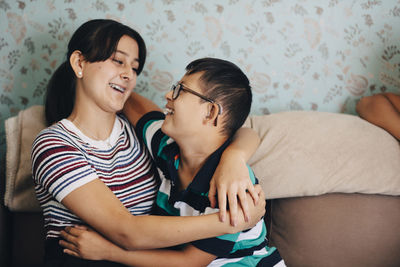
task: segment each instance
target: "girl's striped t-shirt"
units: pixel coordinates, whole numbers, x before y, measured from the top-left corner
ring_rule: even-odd
[[[43,130],[34,141],[32,151],[32,170],[36,194],[43,210],[47,238],[58,238],[61,230],[65,227],[84,223],[60,203],[63,198],[76,189],[95,179],[99,179],[103,181],[130,212],[134,215],[150,214],[153,206],[158,184],[158,176],[146,147],[139,141],[132,125],[123,116],[117,116],[110,137],[104,141],[97,141],[87,137],[70,121],[65,119]]]

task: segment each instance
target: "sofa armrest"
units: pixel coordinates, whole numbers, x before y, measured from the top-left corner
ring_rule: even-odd
[[[11,245],[10,247],[11,241],[11,214],[7,207],[4,206],[5,181],[5,161],[3,156],[0,163],[0,195],[1,199],[0,204],[0,266],[11,266],[11,257],[10,259],[11,251]]]

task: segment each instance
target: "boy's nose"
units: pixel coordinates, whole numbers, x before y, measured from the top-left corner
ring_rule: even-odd
[[[172,101],[172,92],[174,91],[170,90],[165,94],[165,98],[170,101]]]

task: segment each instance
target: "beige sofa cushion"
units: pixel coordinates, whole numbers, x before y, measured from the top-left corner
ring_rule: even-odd
[[[334,192],[353,193],[351,192],[378,194],[399,195],[400,191],[400,153],[399,144],[391,135],[379,128],[355,116],[320,112],[293,111],[261,116],[251,116],[245,124],[254,128],[259,134],[262,139],[260,147],[251,159],[250,164],[254,170],[268,199],[299,196],[311,196]],[[31,176],[31,165],[30,156],[32,143],[36,136],[45,126],[43,106],[34,106],[20,112],[17,116],[8,119],[5,123],[7,147],[5,204],[13,211],[39,211],[40,207],[36,199]]]
[[[400,195],[400,149],[398,141],[385,131],[356,116],[332,113],[308,111],[291,111],[262,116],[253,116],[249,118],[245,125],[254,128],[259,134],[262,140],[259,148],[249,162],[260,182],[268,199],[301,196],[312,196],[335,192],[350,193],[356,192],[360,193],[394,195]]]

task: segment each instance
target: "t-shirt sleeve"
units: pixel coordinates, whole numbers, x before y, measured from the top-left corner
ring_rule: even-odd
[[[153,159],[155,159],[160,153],[164,146],[172,142],[172,140],[160,130],[166,116],[161,112],[156,111],[152,111],[142,116],[136,125],[136,131],[138,138],[142,140],[150,152]]]
[[[76,189],[98,177],[95,171],[88,162],[82,152],[57,134],[49,130],[45,130],[34,141],[32,149],[32,171],[34,183],[51,194],[57,201],[61,202],[63,198]]]

